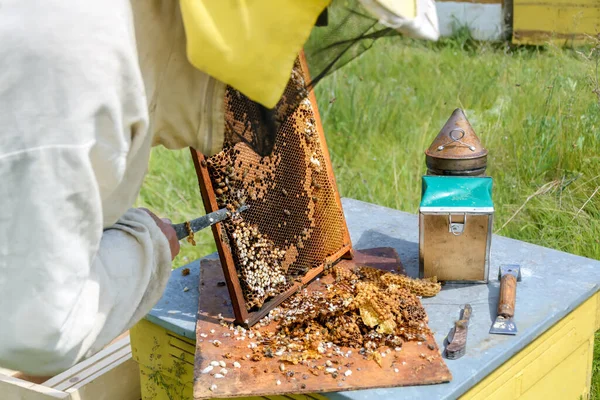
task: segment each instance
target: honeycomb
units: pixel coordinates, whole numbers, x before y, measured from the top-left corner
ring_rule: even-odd
[[[358,274],[365,277],[369,280],[378,280],[379,284],[389,288],[397,287],[409,289],[413,293],[419,296],[426,297],[434,297],[441,289],[441,284],[437,282],[435,277],[418,280],[412,279],[403,275],[388,273],[382,270],[363,266],[358,268]]]
[[[427,316],[418,296],[425,292],[432,294],[435,290],[437,284],[427,280],[412,279],[399,274],[367,267],[357,267],[354,271],[334,265],[332,270],[335,277],[334,284],[326,285],[324,290],[309,291],[305,289],[297,293],[273,310],[260,322],[260,326],[269,326],[274,320],[278,323],[274,331],[267,332],[260,341],[261,346],[255,350],[269,357],[279,353],[282,361],[297,363],[320,354],[341,352],[340,347],[360,349],[360,353],[366,356],[373,355],[375,361],[381,347],[400,348],[404,342],[413,340],[424,341],[430,332],[427,326]]]
[[[263,306],[264,302],[284,291],[313,268],[323,265],[327,258],[344,248],[347,232],[343,213],[335,189],[335,185],[326,168],[329,161],[324,152],[325,145],[319,133],[312,103],[306,95],[304,77],[308,75],[300,61],[296,60],[287,88],[276,109],[276,117],[279,122],[273,150],[269,156],[262,157],[252,150],[252,127],[256,119],[247,101],[234,89],[228,88],[225,96],[226,138],[223,150],[205,161],[219,209],[227,206],[233,217],[221,223],[224,244],[231,252],[244,297],[247,311],[254,311]],[[234,211],[245,203],[250,208],[239,215]],[[241,141],[233,140],[233,136],[244,137]]]

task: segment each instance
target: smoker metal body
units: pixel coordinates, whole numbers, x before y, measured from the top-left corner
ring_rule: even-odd
[[[440,281],[455,283],[488,283],[488,278],[494,211],[492,196],[492,177],[422,176],[422,197],[419,209],[419,278],[429,278],[434,276]]]

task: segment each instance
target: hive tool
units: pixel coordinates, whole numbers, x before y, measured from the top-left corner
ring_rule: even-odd
[[[467,341],[468,327],[472,312],[472,308],[470,304],[465,304],[465,305],[461,313],[462,314],[458,321],[455,322],[455,324],[447,338],[448,344],[446,348],[446,355],[448,359],[455,360],[461,357],[465,354]]]
[[[189,221],[189,225],[192,233],[194,233],[229,218],[232,213],[226,208],[221,209],[198,218]],[[186,226],[186,222],[172,225],[176,232],[178,240],[185,238],[191,234]],[[243,205],[234,212],[238,213],[246,210],[250,207],[247,205]]]
[[[517,282],[521,282],[521,270],[519,265],[504,265],[499,268],[500,292],[497,313],[497,317],[490,330],[490,334],[495,334],[516,335],[517,331],[516,325],[513,319],[515,310],[516,294]]]

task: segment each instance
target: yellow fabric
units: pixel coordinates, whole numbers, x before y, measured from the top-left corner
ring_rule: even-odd
[[[308,37],[319,15],[331,0],[180,0],[187,41],[187,55],[190,63],[200,70],[237,89],[251,99],[269,108],[274,107],[281,97],[289,78],[293,63]]]

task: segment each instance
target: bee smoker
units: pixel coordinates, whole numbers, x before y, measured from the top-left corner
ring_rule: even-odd
[[[437,277],[439,281],[458,283],[487,283],[488,279],[491,240],[494,209],[492,197],[492,178],[485,175],[488,151],[484,148],[462,110],[456,109],[426,152],[427,175],[422,177],[422,193],[419,211],[419,274],[421,278]]]

